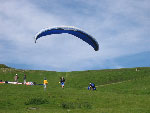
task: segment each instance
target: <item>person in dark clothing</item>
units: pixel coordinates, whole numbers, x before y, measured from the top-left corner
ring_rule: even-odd
[[[90,87],[89,85],[88,90],[92,90],[90,89],[95,90],[96,90],[96,88],[94,83],[90,83]]]
[[[64,77],[60,77],[60,82],[58,83],[61,83],[61,87],[64,88],[65,81]]]
[[[24,74],[24,79],[23,77],[24,81],[24,84],[26,84],[26,74]]]

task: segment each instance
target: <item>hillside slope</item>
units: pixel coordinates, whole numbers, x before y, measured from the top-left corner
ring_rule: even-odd
[[[13,81],[13,78],[16,73],[19,75],[19,82],[23,82],[23,75],[26,74],[27,76],[27,81],[35,82],[38,84],[44,83],[43,82],[44,77],[46,77],[49,83],[46,91],[44,91],[43,86],[37,85],[33,86],[19,85],[4,84],[0,84],[0,113],[30,113],[64,113],[68,112],[73,113],[116,113],[146,113],[150,112],[149,103],[150,105],[150,67],[145,67],[141,68],[137,68],[140,70],[138,71],[134,68],[125,69],[101,70],[82,71],[68,72],[55,72],[51,71],[29,70],[20,70],[9,68],[0,68],[0,80],[7,81]],[[97,91],[88,91],[87,88],[90,82],[94,82],[97,87]],[[59,83],[59,77],[64,76],[66,80],[65,89],[61,88]]]

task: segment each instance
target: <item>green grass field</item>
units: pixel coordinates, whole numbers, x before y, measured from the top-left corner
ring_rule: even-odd
[[[38,84],[42,84],[45,76],[49,83],[45,92],[43,86],[38,85],[30,86],[22,85],[4,84],[0,84],[0,113],[150,113],[150,68],[148,67],[139,68],[139,71],[135,71],[135,68],[116,69],[83,71],[67,72],[54,72],[50,71],[28,70],[19,70],[7,67],[4,65],[0,65],[0,80],[7,81],[13,81],[13,78],[17,72],[19,76],[19,82],[23,82],[23,75],[26,74],[27,76],[27,81],[35,82]],[[90,82],[94,82],[97,87],[97,91],[92,91],[86,90]],[[62,75],[66,80],[65,88],[63,90],[59,83],[59,79]]]

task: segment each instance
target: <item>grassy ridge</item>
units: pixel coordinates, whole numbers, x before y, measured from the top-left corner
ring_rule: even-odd
[[[22,70],[18,70],[10,68],[0,68],[0,80],[9,81],[13,81],[13,78],[16,73],[19,75],[19,82],[23,82],[23,75],[26,74],[27,76],[27,81],[30,81],[38,83],[42,83],[45,76],[49,83],[46,91],[44,91],[43,86],[32,86],[18,85],[4,84],[0,84],[0,113],[35,113],[33,112],[40,113],[83,113],[149,113],[150,109],[148,105],[150,104],[150,68],[140,68],[140,71],[135,71],[135,68],[126,69],[104,70],[96,70],[76,72],[56,72],[48,71]],[[61,89],[59,82],[59,77],[64,76],[66,80],[65,89]],[[87,87],[90,82],[94,82],[97,87],[97,91],[88,91]]]

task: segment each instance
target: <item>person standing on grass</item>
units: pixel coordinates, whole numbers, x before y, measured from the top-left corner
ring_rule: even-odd
[[[46,90],[46,89],[48,82],[45,76],[44,79],[44,90]]]
[[[26,84],[26,74],[24,74],[24,79],[23,77],[24,81],[24,84]]]
[[[18,80],[19,78],[17,74],[14,76],[15,83],[16,81],[18,84]]]
[[[60,77],[60,82],[58,83],[61,83],[61,87],[64,88],[65,81],[64,77]]]

